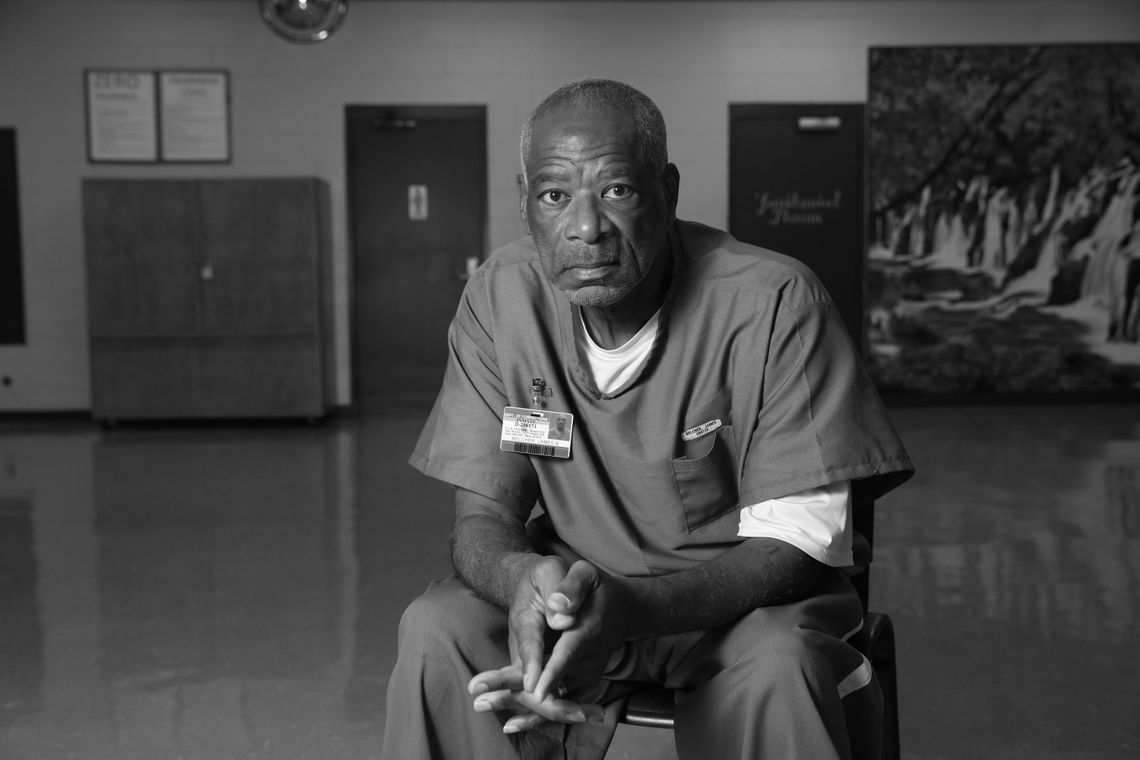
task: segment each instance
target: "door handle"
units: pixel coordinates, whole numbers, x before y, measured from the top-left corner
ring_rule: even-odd
[[[840,117],[836,116],[802,116],[797,121],[797,127],[800,132],[827,132],[836,131],[840,129],[842,123]]]
[[[479,266],[480,262],[480,258],[477,256],[468,256],[465,260],[465,271],[457,275],[457,279],[461,281],[469,280],[472,277]]]

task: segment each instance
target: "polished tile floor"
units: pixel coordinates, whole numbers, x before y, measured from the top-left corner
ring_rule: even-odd
[[[7,760],[337,760],[376,758],[398,617],[405,603],[447,568],[448,490],[422,478],[404,463],[423,415],[409,412],[331,420],[317,427],[233,426],[103,429],[82,423],[0,423],[0,758]],[[903,756],[917,760],[943,758],[1108,760],[1140,757],[1140,406],[989,407],[896,408],[893,414],[921,472],[910,484],[879,503],[871,606],[892,614],[898,630]],[[622,728],[612,757],[670,758],[667,732]]]

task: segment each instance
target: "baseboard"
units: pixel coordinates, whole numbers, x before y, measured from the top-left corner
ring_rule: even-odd
[[[90,410],[6,410],[0,409],[0,421],[63,422],[92,421]]]

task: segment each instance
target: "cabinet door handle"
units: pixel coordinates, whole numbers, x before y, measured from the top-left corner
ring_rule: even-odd
[[[200,274],[202,281],[210,281],[214,279],[214,269],[212,261],[207,261],[202,264]]]

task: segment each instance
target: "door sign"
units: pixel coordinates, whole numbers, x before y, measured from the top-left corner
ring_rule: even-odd
[[[408,220],[417,221],[427,220],[429,215],[428,198],[428,189],[426,185],[408,185]]]
[[[798,190],[784,191],[753,191],[753,198],[755,205],[755,216],[761,218],[769,227],[778,227],[783,225],[824,226],[831,212],[841,213],[844,209],[842,188],[832,191],[803,191]]]

